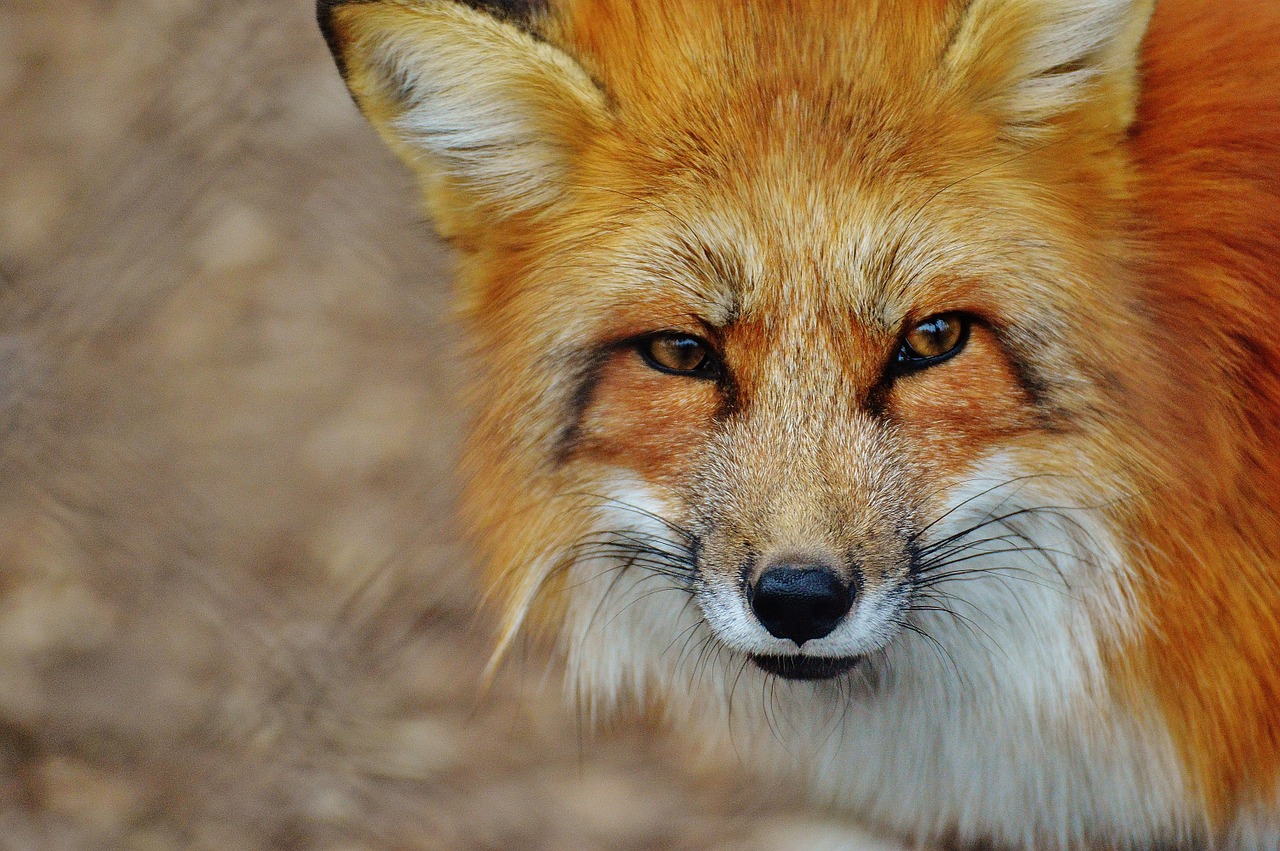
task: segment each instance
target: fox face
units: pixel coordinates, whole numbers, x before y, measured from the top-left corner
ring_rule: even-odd
[[[1203,566],[1211,535],[1192,518],[1208,485],[1204,470],[1238,463],[1205,418],[1190,366],[1214,361],[1174,356],[1194,295],[1151,288],[1150,163],[1134,141],[1140,50],[1152,4],[1133,0],[928,2],[457,2],[453,0],[323,0],[320,21],[353,95],[386,141],[414,167],[434,221],[459,252],[462,313],[476,340],[475,422],[466,457],[464,510],[504,617],[498,656],[521,631],[546,631],[562,646],[576,699],[601,710],[637,699],[744,734],[765,759],[794,757],[817,791],[912,837],[990,840],[1033,849],[1267,835],[1236,811],[1244,780],[1199,759],[1201,745],[1231,725],[1268,725],[1265,714],[1207,722],[1150,677],[1161,604],[1152,596],[1182,564]],[[1179,683],[1200,695],[1224,688],[1198,656]]]
[[[675,266],[667,270],[636,268],[630,282],[573,283],[610,297],[598,316],[580,318],[585,346],[564,365],[590,368],[560,376],[572,405],[553,455],[558,474],[575,482],[559,492],[604,494],[667,520],[662,546],[719,643],[784,676],[835,676],[892,642],[947,560],[958,527],[940,519],[952,497],[978,477],[995,487],[983,467],[1004,469],[1010,484],[1031,470],[1051,478],[1075,478],[1060,462],[1017,461],[1011,456],[1078,452],[1052,429],[1086,402],[1085,394],[1033,378],[1042,373],[1086,383],[1085,365],[1057,363],[1047,342],[1019,352],[1016,340],[1043,340],[1063,316],[1030,316],[1005,301],[1003,288],[1028,301],[1024,286],[986,289],[1000,262],[988,234],[960,256],[969,241],[920,207],[939,186],[923,184],[909,201],[833,186],[827,197],[769,202],[768,189],[778,175],[701,174],[685,200],[676,192],[652,195],[651,223],[549,262],[558,268],[625,269],[631,257]],[[930,245],[900,230],[911,215],[939,237]],[[618,519],[618,556],[630,557],[623,539],[644,514]],[[696,206],[708,193],[725,193],[712,222]],[[1015,531],[990,527],[986,534],[1011,545]],[[807,181],[827,190],[825,163]],[[1009,488],[994,487],[995,504],[1010,498]],[[1016,243],[1029,238],[1014,226],[1005,238]],[[829,245],[865,247],[838,255]],[[1064,259],[1049,256],[1043,264],[1064,267]]]

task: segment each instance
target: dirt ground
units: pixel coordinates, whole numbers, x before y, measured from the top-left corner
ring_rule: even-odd
[[[780,782],[748,777],[733,761],[688,765],[686,747],[666,733],[637,724],[597,735],[583,734],[536,649],[482,697],[477,685],[490,637],[451,514],[450,472],[460,424],[461,343],[448,315],[449,259],[418,217],[408,180],[351,106],[317,33],[310,0],[5,0],[0,3],[0,270],[3,302],[0,366],[0,847],[18,849],[264,849],[852,847],[856,834],[827,817],[804,812]]]

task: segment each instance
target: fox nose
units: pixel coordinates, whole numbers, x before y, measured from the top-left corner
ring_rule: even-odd
[[[750,605],[760,622],[772,636],[793,640],[799,646],[809,640],[823,637],[831,633],[851,609],[854,595],[853,589],[827,569],[816,567],[779,566],[765,571],[751,590]]]

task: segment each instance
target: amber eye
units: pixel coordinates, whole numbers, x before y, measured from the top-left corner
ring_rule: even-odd
[[[896,363],[899,369],[911,370],[932,366],[958,353],[964,346],[969,336],[970,322],[967,316],[956,313],[946,313],[931,317],[915,326],[907,333],[897,354]]]
[[[715,376],[716,362],[710,346],[707,342],[695,336],[672,333],[664,333],[645,338],[638,343],[638,350],[649,366],[663,372],[707,378]]]

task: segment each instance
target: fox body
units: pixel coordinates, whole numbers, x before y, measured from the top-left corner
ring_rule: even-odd
[[[765,767],[804,772],[814,793],[909,839],[1032,848],[1280,847],[1280,78],[1280,5],[1269,2],[1102,0],[558,0],[466,3],[455,0],[321,0],[319,19],[354,97],[389,144],[415,168],[437,227],[458,248],[462,305],[479,361],[464,508],[505,618],[500,650],[524,630],[550,633],[564,650],[573,696],[595,713],[638,702],[726,738]]]

